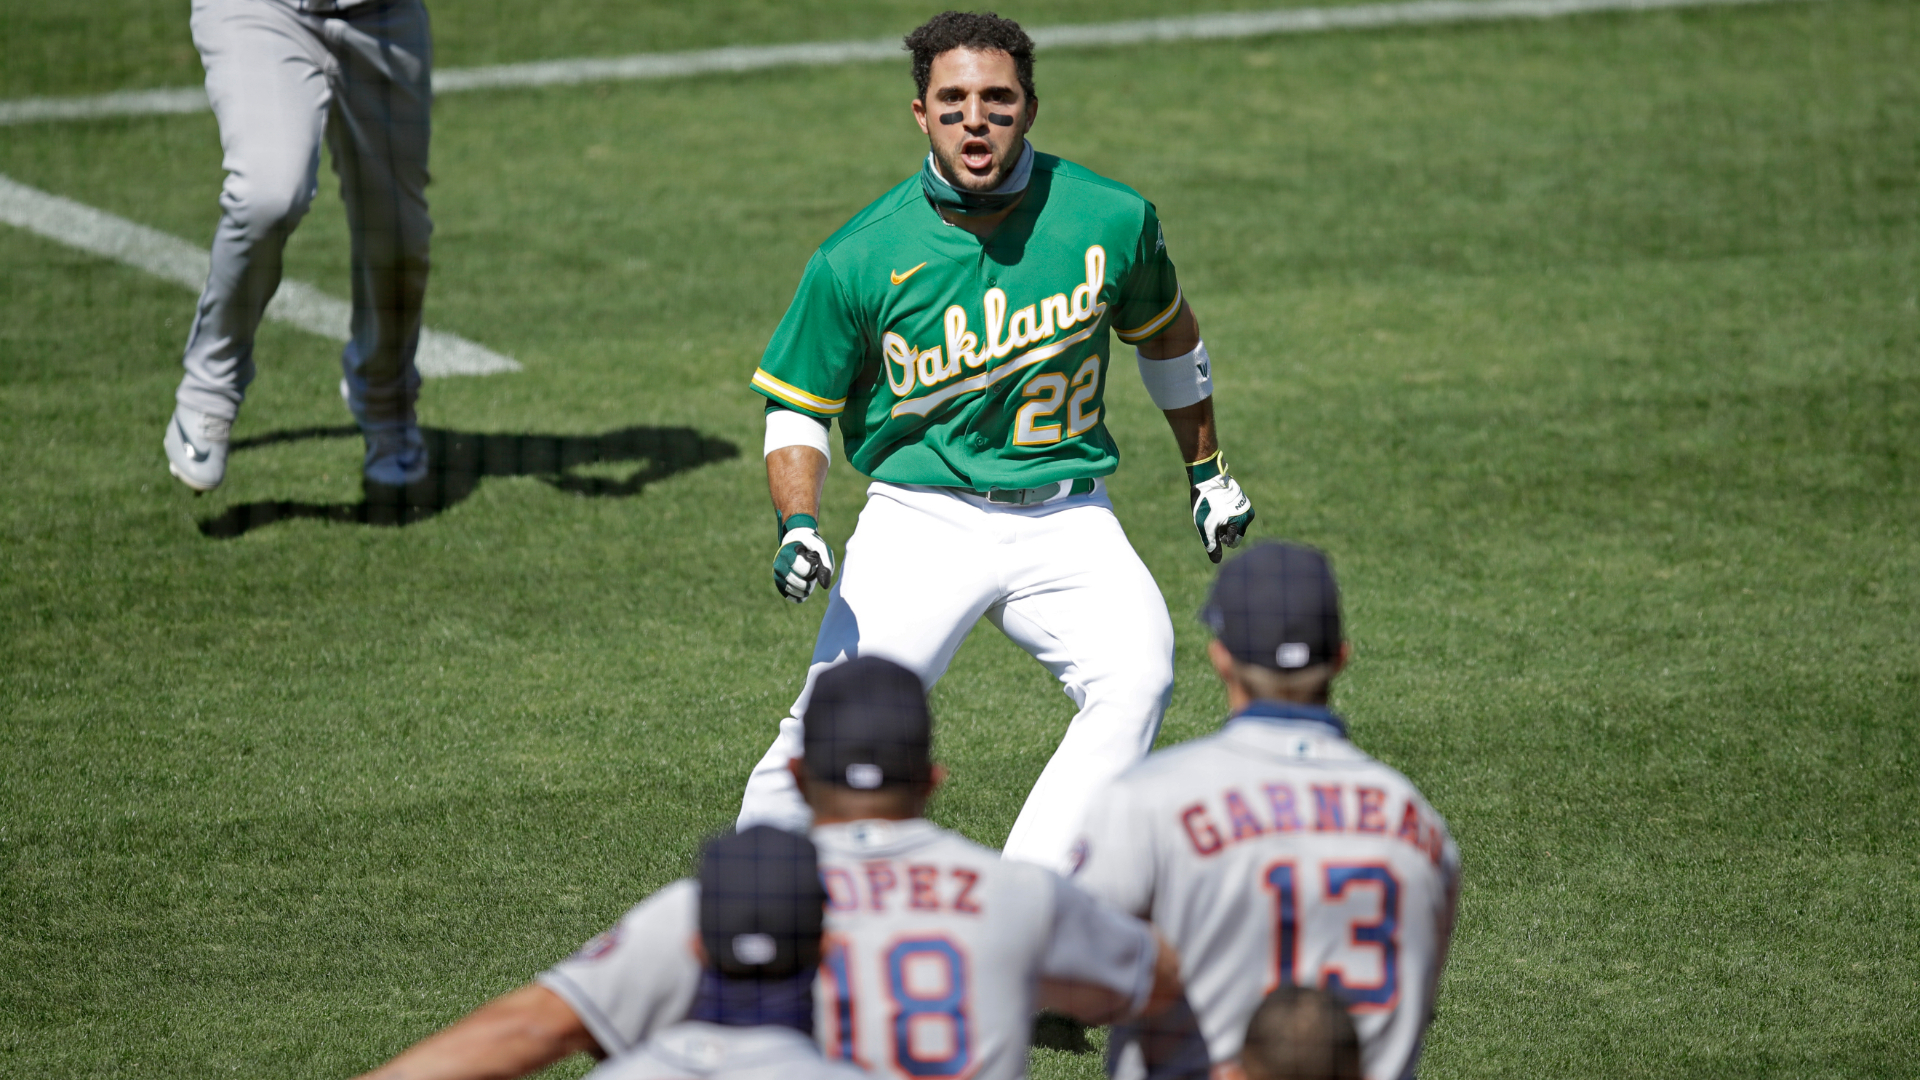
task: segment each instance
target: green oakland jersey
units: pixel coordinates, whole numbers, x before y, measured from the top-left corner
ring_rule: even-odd
[[[780,405],[824,419],[839,417],[848,460],[867,476],[898,483],[990,490],[1109,475],[1118,464],[1118,450],[1103,424],[1103,400],[1110,359],[1109,328],[1130,345],[1157,334],[1176,318],[1183,300],[1154,207],[1134,190],[1051,155],[1036,154],[1026,196],[987,240],[945,223],[923,195],[917,174],[882,196],[830,237],[813,256],[753,379],[753,388]]]

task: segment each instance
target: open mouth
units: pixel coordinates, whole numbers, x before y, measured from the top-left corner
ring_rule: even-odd
[[[969,170],[977,174],[989,172],[994,164],[993,148],[986,139],[970,138],[962,143],[959,153],[961,163]]]

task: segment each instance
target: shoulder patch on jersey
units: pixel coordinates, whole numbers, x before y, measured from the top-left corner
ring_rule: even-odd
[[[581,961],[590,962],[601,959],[618,947],[621,927],[617,925],[591,939],[577,951],[574,958]]]

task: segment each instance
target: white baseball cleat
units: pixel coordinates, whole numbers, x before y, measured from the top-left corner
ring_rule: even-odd
[[[200,413],[177,404],[162,442],[171,474],[197,492],[210,491],[222,484],[230,441],[231,421]]]
[[[363,471],[366,480],[370,483],[391,487],[402,487],[418,482],[426,477],[428,470],[428,455],[422,436],[416,424],[409,423],[402,426],[386,427],[365,431],[366,449]]]

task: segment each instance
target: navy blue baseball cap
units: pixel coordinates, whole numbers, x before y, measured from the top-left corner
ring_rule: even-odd
[[[870,656],[856,658],[827,669],[816,678],[804,716],[804,766],[808,776],[826,783],[871,791],[884,786],[926,783],[931,777],[931,716],[924,687],[916,674],[892,661]]]
[[[819,876],[816,848],[808,838],[764,825],[714,838],[703,849],[700,868],[700,933],[709,966],[727,977],[766,980],[789,978],[818,966],[826,895]]]
[[[1237,660],[1281,671],[1294,671],[1331,661],[1337,656],[1343,639],[1338,591],[1326,554],[1305,545],[1267,542],[1257,546],[1222,566],[1202,615],[1212,631]]]

